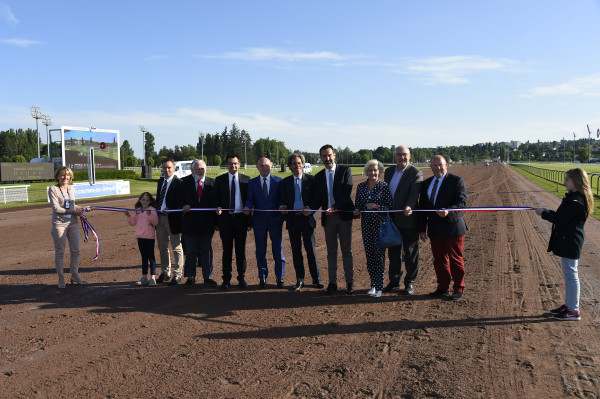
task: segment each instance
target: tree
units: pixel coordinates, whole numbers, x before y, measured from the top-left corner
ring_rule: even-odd
[[[136,161],[134,165],[130,165],[129,165],[131,156],[132,157],[134,157],[134,152],[130,145],[129,141],[128,140],[124,140],[122,144],[120,149],[121,153],[121,157],[122,167],[129,166],[134,166],[138,163]]]
[[[13,162],[20,163],[25,163],[28,161],[21,155],[15,155],[12,160]]]
[[[153,135],[149,132],[145,132],[145,144],[144,146],[145,152],[144,156],[146,160],[151,157],[155,157],[156,156],[155,149],[155,140]]]
[[[587,163],[588,161],[588,146],[586,145],[587,146],[582,146],[578,148],[577,153],[577,160],[581,163]]]

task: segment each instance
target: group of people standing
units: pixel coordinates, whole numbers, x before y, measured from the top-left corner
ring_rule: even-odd
[[[397,146],[395,154],[396,164],[384,171],[381,162],[372,159],[365,166],[366,181],[358,185],[354,201],[352,197],[353,182],[351,168],[337,164],[335,151],[331,145],[323,145],[318,153],[325,168],[314,176],[304,173],[305,157],[301,154],[290,154],[286,162],[292,174],[284,179],[271,174],[272,162],[265,156],[257,161],[258,176],[252,179],[239,172],[239,156],[231,155],[226,158],[227,172],[214,179],[206,176],[206,164],[201,160],[192,161],[192,174],[181,179],[174,175],[174,161],[168,158],[162,163],[163,176],[158,183],[155,204],[151,193],[143,193],[135,207],[142,205],[135,215],[128,215],[129,224],[140,224],[155,229],[160,255],[161,272],[156,278],[154,258],[142,250],[148,246],[140,244],[143,264],[139,285],[167,283],[177,285],[185,278],[184,286],[194,286],[197,282],[196,268],[201,267],[203,284],[215,287],[212,242],[214,234],[218,231],[222,244],[222,281],[219,288],[226,291],[232,285],[234,253],[235,257],[237,287],[246,289],[246,240],[249,231],[253,230],[260,288],[265,288],[269,274],[266,255],[270,240],[274,263],[275,285],[283,289],[286,260],[283,248],[283,223],[288,231],[296,280],[291,290],[300,291],[306,284],[305,256],[313,286],[324,290],[324,294],[332,295],[338,291],[338,252],[341,252],[346,295],[355,293],[352,242],[352,222],[360,216],[368,272],[372,283],[368,294],[379,298],[383,292],[398,290],[400,294],[413,295],[419,268],[419,239],[431,238],[438,287],[431,295],[457,300],[462,298],[464,289],[463,239],[467,229],[461,212],[411,212],[417,208],[457,208],[466,206],[466,188],[462,178],[448,173],[445,159],[437,155],[432,161],[433,177],[423,182],[422,172],[410,163],[410,150],[405,146]],[[389,283],[384,287],[386,250],[379,247],[377,239],[380,222],[389,216],[401,232],[403,244],[389,249]],[[315,251],[315,230],[317,226],[317,212],[321,214],[327,254],[328,286],[323,284]],[[144,207],[142,201],[147,196],[150,204],[153,208]],[[184,212],[164,212],[170,209],[182,209]],[[369,212],[369,210],[390,211],[394,212]],[[169,243],[174,256],[170,256]],[[143,234],[136,234],[141,241]]]

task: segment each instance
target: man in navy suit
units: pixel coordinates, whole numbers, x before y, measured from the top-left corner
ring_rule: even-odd
[[[419,228],[421,241],[425,241],[429,236],[433,256],[434,267],[437,279],[437,289],[429,295],[436,297],[447,297],[452,300],[459,300],[463,298],[465,285],[464,280],[465,270],[463,254],[464,239],[467,229],[462,212],[450,210],[454,208],[462,208],[466,206],[467,196],[465,182],[461,177],[447,172],[447,164],[445,158],[439,154],[433,157],[430,165],[434,175],[423,182],[419,203],[419,209],[438,209],[434,212],[419,212]],[[449,292],[451,280],[453,283],[453,295]],[[409,208],[406,213],[411,213]]]
[[[196,274],[196,266],[199,253],[204,283],[209,286],[216,286],[213,276],[212,239],[215,231],[216,215],[211,211],[190,211],[191,208],[214,208],[214,190],[215,180],[205,176],[206,166],[205,162],[201,160],[194,160],[191,167],[192,174],[183,178],[179,192],[179,207],[183,209],[183,234],[185,242],[185,252],[186,256],[184,274],[187,278],[186,287],[190,287],[195,284]]]
[[[249,177],[238,172],[240,164],[238,155],[228,155],[225,160],[229,172],[218,176],[215,180],[215,185],[218,227],[222,243],[222,258],[223,282],[220,288],[224,290],[229,289],[232,275],[233,252],[235,248],[238,286],[244,290],[248,285],[245,279],[246,265],[246,245],[247,233],[252,227],[252,216],[243,214],[244,203],[247,199]],[[223,212],[222,208],[231,210]]]
[[[352,249],[352,224],[354,205],[351,196],[353,184],[351,171],[349,167],[335,164],[336,155],[332,146],[327,144],[320,148],[320,157],[326,169],[317,173],[315,177],[314,202],[310,209],[317,209],[321,208],[327,211],[321,215],[321,223],[324,229],[327,253],[329,284],[325,291],[325,295],[332,295],[337,289],[337,267],[338,239],[341,248],[345,279],[347,284],[347,289],[346,293],[350,295],[354,293],[353,277],[354,275]]]
[[[278,190],[282,179],[271,174],[272,163],[268,157],[261,157],[256,164],[261,176],[249,180],[247,198],[245,204],[245,214],[249,214],[249,210],[254,209],[253,216],[253,227],[260,288],[265,288],[268,271],[266,258],[267,246],[267,232],[270,236],[272,247],[272,253],[275,263],[275,273],[277,288],[284,288],[283,278],[285,271],[285,257],[283,251],[282,236],[283,216],[278,212],[260,211],[261,209],[268,210],[276,209],[280,206]]]
[[[279,186],[280,208],[286,217],[286,227],[288,231],[292,251],[293,263],[297,281],[292,290],[299,292],[304,285],[305,273],[302,250],[302,243],[306,252],[309,270],[314,284],[316,288],[325,288],[320,279],[317,259],[315,253],[315,237],[316,217],[314,212],[308,212],[312,197],[314,176],[303,173],[304,161],[304,155],[293,153],[288,156],[287,163],[293,175],[284,178]]]

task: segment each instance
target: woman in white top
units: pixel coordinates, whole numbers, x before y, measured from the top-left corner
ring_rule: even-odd
[[[74,188],[68,184],[73,180],[73,173],[70,168],[63,166],[55,172],[55,179],[59,184],[50,187],[48,195],[52,208],[52,221],[51,234],[53,238],[55,250],[55,263],[58,276],[58,288],[65,289],[65,282],[63,273],[64,267],[64,256],[67,239],[69,243],[70,255],[70,270],[71,276],[70,280],[72,284],[88,285],[88,282],[81,279],[78,272],[79,260],[80,235],[77,217],[83,215],[83,208],[75,205],[75,197]]]

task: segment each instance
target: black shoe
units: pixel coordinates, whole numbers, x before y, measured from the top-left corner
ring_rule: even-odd
[[[285,286],[285,285],[282,279],[277,279],[277,284],[276,282],[277,288],[284,288]]]
[[[383,292],[389,292],[393,290],[398,290],[400,289],[399,284],[396,284],[390,283],[384,287],[382,291]]]
[[[415,291],[413,283],[407,283],[405,286],[405,288],[399,292],[399,295],[413,295]]]
[[[160,284],[166,281],[164,280],[169,280],[169,277],[166,275],[162,273],[161,273],[157,279],[156,278],[156,283],[159,284]]]
[[[437,290],[435,291],[430,293],[427,295],[434,297],[449,297],[451,292],[442,290]]]
[[[464,296],[464,293],[462,292],[455,292],[450,296],[448,296],[448,300],[455,301],[461,300]]]
[[[261,279],[259,283],[259,288],[261,289],[265,289],[266,287],[266,281]]]
[[[302,281],[298,281],[294,287],[293,286],[293,291],[298,292],[300,291],[304,284]]]
[[[221,284],[220,289],[221,290],[228,290],[230,285],[230,283],[225,281]]]
[[[204,281],[204,285],[208,286],[215,287],[219,284],[218,283],[212,279],[205,279]]]
[[[169,285],[178,285],[181,280],[181,276],[173,276],[169,282]],[[190,284],[192,285],[195,283],[195,279],[193,278],[190,279],[192,280]],[[190,281],[189,277],[188,279],[188,283]]]
[[[348,283],[347,285],[347,289],[346,294],[349,295],[353,295],[355,291],[354,288],[353,283]]]
[[[315,288],[322,289],[324,288],[324,284],[319,280],[315,280],[317,281],[313,281],[313,286],[314,284]]]
[[[195,285],[195,278],[188,278],[185,283],[183,287],[190,288]],[[177,285],[181,279],[179,276],[177,276],[172,279],[170,284],[173,285]]]
[[[241,289],[244,289],[248,287],[248,283],[243,279],[244,278],[240,279],[238,283],[238,287]]]
[[[327,295],[333,295],[334,292],[337,291],[337,284],[329,283],[328,287],[325,289],[324,294]]]

